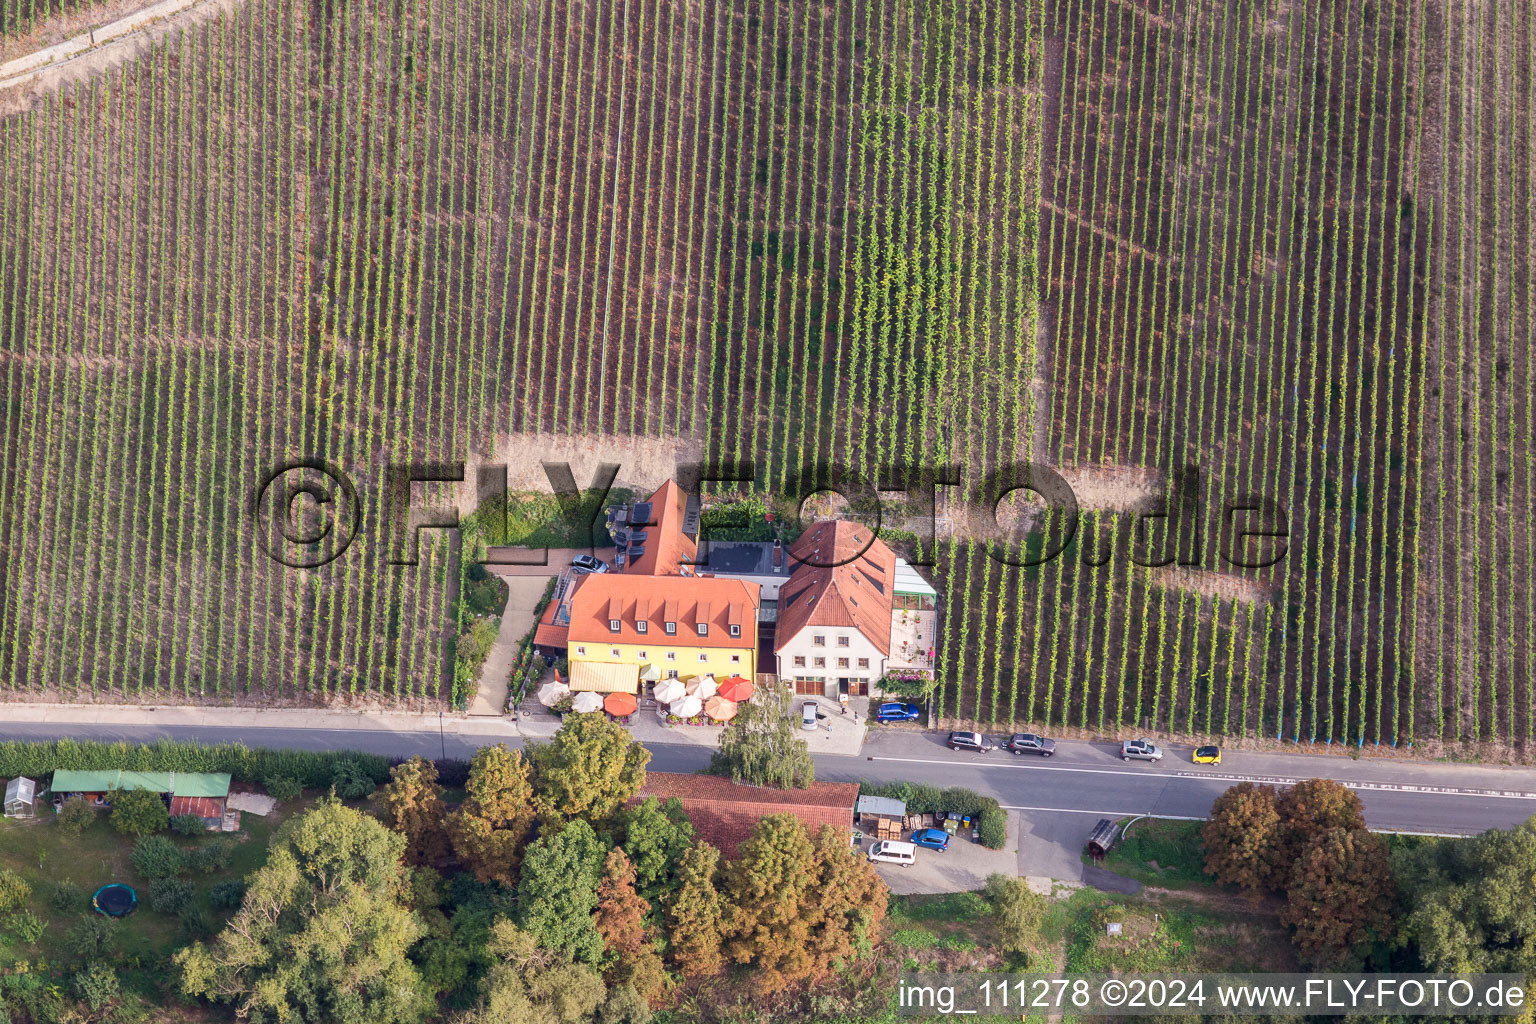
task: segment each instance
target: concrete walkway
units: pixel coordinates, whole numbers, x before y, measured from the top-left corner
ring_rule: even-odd
[[[473,718],[460,714],[378,712],[374,710],[268,709],[159,705],[0,703],[0,720],[8,724],[57,724],[69,726],[101,725],[131,727],[226,728],[294,730],[322,730],[338,732],[416,734],[441,731],[447,734],[473,736],[490,743],[518,738],[516,726],[507,718]],[[246,742],[259,746],[261,740],[254,736]]]
[[[548,584],[549,577],[524,574],[506,574],[500,571],[502,567],[488,566],[493,573],[502,577],[508,588],[507,602],[500,619],[497,638],[482,665],[474,696],[467,709],[470,716],[500,716],[506,713],[510,671],[521,640],[532,630],[536,622],[534,611]]]

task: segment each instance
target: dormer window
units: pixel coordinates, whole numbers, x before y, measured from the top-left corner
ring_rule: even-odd
[[[648,632],[648,622],[642,619],[636,622],[636,629],[638,633],[644,634]]]
[[[702,637],[708,635],[708,624],[703,622],[697,624],[697,634]]]
[[[739,638],[741,635],[741,627],[737,624],[731,624],[729,627],[729,633],[732,638]]]
[[[609,626],[610,632],[616,633],[620,631],[621,623],[619,619],[609,619]]]
[[[667,621],[665,624],[665,630],[668,635],[676,635],[677,629],[677,625],[675,621]]]

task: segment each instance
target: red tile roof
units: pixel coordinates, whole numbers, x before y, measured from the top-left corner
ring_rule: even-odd
[[[667,480],[650,496],[652,524],[630,524],[631,531],[642,531],[647,535],[642,545],[643,553],[639,558],[627,563],[623,571],[628,574],[651,575],[677,575],[681,566],[688,565],[690,571],[697,554],[697,543],[682,531],[687,509],[687,495],[673,480]]]
[[[895,555],[868,528],[853,522],[841,520],[814,524],[789,548],[797,564],[780,592],[776,641],[780,648],[807,626],[855,627],[883,654],[890,654],[892,596],[895,582]]]
[[[758,820],[772,814],[791,813],[801,820],[813,835],[824,823],[845,831],[851,830],[859,786],[854,783],[817,782],[805,790],[781,790],[738,783],[717,776],[656,772],[648,772],[645,783],[631,804],[653,796],[662,801],[675,797],[680,800],[699,838],[719,848],[728,859],[736,856],[739,845],[748,838]]]
[[[221,798],[172,796],[170,803],[169,813],[172,817],[188,814],[195,815],[201,818],[223,818],[225,801]]]
[[[757,644],[756,626],[760,587],[755,583],[724,577],[668,576],[641,579],[625,574],[610,573],[587,575],[570,602],[569,643],[654,643],[681,647],[754,649]],[[676,622],[676,635],[666,634],[665,622]],[[739,637],[731,637],[729,627],[733,622],[741,627]],[[697,626],[701,621],[708,624],[707,635],[699,636]],[[612,632],[609,624],[616,616],[621,624],[618,632]],[[647,631],[640,634],[635,622],[646,621]]]

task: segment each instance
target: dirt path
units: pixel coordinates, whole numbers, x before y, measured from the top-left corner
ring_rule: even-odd
[[[97,29],[90,29],[74,37],[0,64],[0,116],[29,108],[43,96],[63,86],[107,70],[145,52],[156,39],[173,30],[188,27],[235,7],[239,0],[159,0]]]

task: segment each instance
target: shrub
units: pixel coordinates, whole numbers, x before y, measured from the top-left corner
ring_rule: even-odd
[[[301,796],[303,787],[300,781],[290,776],[277,775],[264,779],[263,784],[269,796],[281,803],[291,801]]]
[[[194,902],[189,902],[178,910],[177,916],[180,923],[181,939],[187,944],[208,939],[213,936],[217,928],[216,922],[209,914]]]
[[[7,914],[20,908],[32,895],[32,888],[18,873],[8,869],[0,869],[0,914]]]
[[[189,837],[201,835],[208,831],[207,827],[202,818],[193,814],[183,814],[172,817],[169,825],[173,831],[180,835]]]
[[[94,912],[83,918],[66,933],[65,946],[77,958],[86,960],[105,957],[115,948],[117,936],[115,921]]]
[[[47,896],[47,901],[54,909],[62,912],[84,910],[88,905],[88,897],[83,889],[71,881],[59,880],[51,884]]]
[[[191,885],[182,879],[171,877],[161,877],[151,883],[148,900],[149,908],[159,913],[178,914],[192,902],[194,894]]]
[[[228,864],[232,851],[232,845],[226,840],[221,839],[201,846],[193,850],[189,859],[191,868],[201,874],[212,874],[224,869]]]
[[[981,844],[990,849],[999,850],[1006,846],[1006,815],[999,806],[994,805],[983,808],[978,825],[978,837]]]
[[[134,845],[130,859],[136,873],[145,880],[154,880],[179,875],[187,869],[187,856],[167,836],[153,835],[139,838]]]
[[[99,960],[94,960],[85,967],[75,973],[71,981],[71,986],[76,998],[83,1002],[93,1011],[99,1011],[102,1006],[116,998],[119,993],[119,984],[117,975],[111,966]]]
[[[231,909],[238,908],[242,902],[246,887],[245,880],[238,878],[228,878],[215,883],[210,890],[210,899],[214,906],[223,909]]]
[[[113,825],[120,833],[142,836],[165,830],[169,825],[169,815],[165,803],[159,794],[145,790],[113,790],[109,797],[112,807],[111,819]]]
[[[364,798],[375,790],[376,785],[364,766],[354,761],[344,760],[336,762],[330,782],[337,797],[346,800],[355,800]]]
[[[255,782],[279,775],[295,778],[308,787],[328,786],[333,764],[343,758],[363,764],[374,781],[380,784],[388,778],[389,758],[356,751],[309,751],[250,748],[238,743],[214,745],[164,740],[150,744],[65,740],[35,742],[13,741],[0,742],[0,777],[49,775],[57,769],[204,772],[226,772],[239,782]]]
[[[94,822],[96,815],[95,809],[82,797],[76,796],[64,801],[57,814],[56,821],[59,828],[68,837],[73,838],[77,837]]]
[[[24,909],[15,912],[8,917],[5,923],[5,929],[22,944],[33,944],[40,938],[47,926],[46,922],[40,919],[30,911]]]

